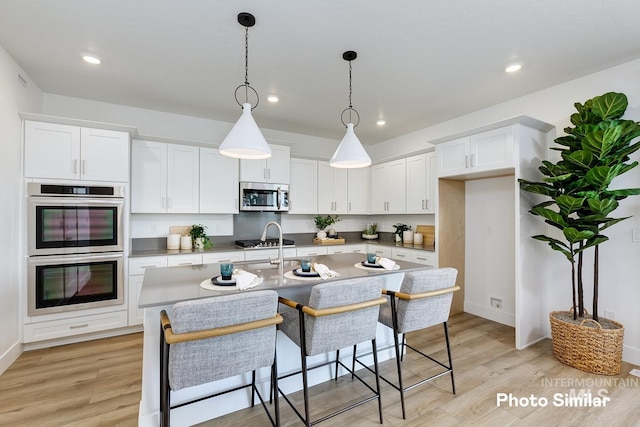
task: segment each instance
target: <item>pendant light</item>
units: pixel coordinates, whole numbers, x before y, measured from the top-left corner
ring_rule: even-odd
[[[352,67],[351,62],[357,58],[357,53],[354,51],[347,51],[343,53],[343,59],[349,62],[349,107],[342,111],[341,120],[347,129],[346,133],[337,149],[330,160],[330,166],[338,168],[359,168],[371,165],[371,159],[365,150],[354,132],[354,128],[359,124],[360,118],[358,113],[352,106],[352,102],[351,98],[352,92]],[[345,112],[349,112],[349,119],[347,124],[343,119]],[[356,123],[353,123],[353,116],[355,113]]]
[[[230,157],[245,159],[263,159],[271,157],[271,150],[265,139],[252,116],[251,111],[259,104],[259,97],[257,92],[254,88],[250,86],[248,79],[248,33],[249,27],[255,26],[255,17],[249,13],[240,13],[237,18],[239,23],[245,27],[245,82],[237,87],[235,93],[236,102],[242,107],[242,114],[222,143],[219,147],[219,152],[223,155]],[[248,96],[250,90],[254,93],[257,99],[256,105],[252,107],[248,100]],[[244,103],[240,103],[238,99],[238,91],[244,87]]]

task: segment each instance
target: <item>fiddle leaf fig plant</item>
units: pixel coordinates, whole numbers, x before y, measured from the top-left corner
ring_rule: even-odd
[[[594,247],[592,318],[598,322],[599,266],[599,246],[609,239],[602,231],[629,217],[614,218],[609,216],[619,207],[619,201],[631,196],[640,194],[640,188],[616,189],[609,188],[614,179],[636,167],[639,163],[628,156],[640,149],[640,143],[636,139],[640,134],[640,122],[622,119],[628,104],[626,94],[611,92],[590,99],[583,104],[574,103],[577,112],[571,115],[572,127],[564,128],[566,135],[554,139],[559,146],[551,149],[560,152],[561,159],[555,163],[544,160],[539,168],[543,177],[541,183],[519,179],[522,190],[549,197],[545,201],[532,207],[529,213],[542,217],[546,223],[560,230],[564,239],[541,235],[531,236],[535,239],[545,242],[554,250],[563,254],[571,264],[574,319],[585,316],[583,297],[584,286],[583,273],[584,250]]]

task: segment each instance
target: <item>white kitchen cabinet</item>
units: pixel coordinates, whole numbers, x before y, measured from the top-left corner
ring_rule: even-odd
[[[128,295],[128,326],[139,325],[144,324],[144,309],[137,308],[141,289],[146,269],[150,268],[167,267],[167,256],[157,256],[155,257],[133,258],[129,259]]]
[[[78,180],[129,182],[129,132],[80,127],[70,125],[24,120],[25,176],[32,178],[69,179]]]
[[[397,248],[393,247],[395,248],[391,248],[391,256],[393,259],[400,260],[422,264],[428,265],[437,266],[437,258],[435,252],[430,252],[422,250],[402,248]]]
[[[317,246],[313,246],[315,247],[306,247],[296,248],[296,256],[298,257],[309,256],[314,256],[325,255],[329,252],[327,247]]]
[[[318,213],[318,162],[314,160],[292,158],[291,161],[290,171],[291,181],[289,189],[289,214],[312,214],[314,215]]]
[[[369,189],[371,177],[370,173],[371,169],[369,166],[364,168],[347,169],[347,213],[352,214],[368,214],[370,210],[370,193]]]
[[[479,173],[504,169],[511,169],[515,167],[514,154],[514,125],[503,127],[441,143],[436,146],[438,170],[438,177],[446,177]]]
[[[199,156],[199,213],[229,213],[233,214],[239,212],[239,160],[221,155],[217,149],[200,147]]]
[[[401,214],[406,213],[406,159],[402,159],[375,165],[371,168],[371,211],[375,214]]]
[[[245,261],[245,251],[229,251],[227,252],[214,252],[202,254],[202,264],[223,263],[229,263]]]
[[[323,214],[344,214],[348,213],[347,198],[348,200],[347,183],[347,169],[330,167],[329,162],[318,161],[318,213]]]
[[[193,265],[201,265],[203,260],[202,254],[192,254],[186,254],[167,256],[167,266],[170,267],[182,266]]]
[[[139,140],[132,143],[131,200],[131,213],[198,213],[199,207],[199,147]]]
[[[367,252],[366,248],[366,244],[354,244],[350,245],[336,245],[328,247],[328,254],[340,254],[357,253],[366,254]]]
[[[127,310],[121,310],[112,312],[74,317],[66,319],[56,320],[37,323],[25,324],[23,331],[23,342],[28,343],[72,336],[92,333],[114,329],[122,328],[127,326]]]
[[[274,259],[278,259],[278,248],[274,249],[263,249],[247,250],[245,256],[245,261],[252,261]],[[296,248],[283,248],[283,258],[291,258],[296,257]]]
[[[273,145],[269,144],[272,151],[272,157],[265,159],[240,159],[240,181],[247,182],[264,182],[290,184],[290,148],[287,146]]]
[[[429,153],[412,156],[406,159],[406,180],[407,184],[406,193],[407,197],[406,202],[406,213],[410,214],[431,213],[435,213],[437,204],[436,201],[437,168],[435,151]]]
[[[375,253],[378,257],[392,258],[392,252],[391,247],[381,246],[374,244],[367,244],[367,252],[371,252]]]

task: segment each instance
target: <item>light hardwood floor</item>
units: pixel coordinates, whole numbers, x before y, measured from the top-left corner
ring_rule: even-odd
[[[628,374],[634,366],[624,363],[621,376],[607,377],[585,373],[565,366],[553,358],[549,339],[520,352],[514,349],[514,332],[512,328],[467,314],[451,317],[450,325],[457,394],[452,396],[448,375],[407,393],[407,420],[401,418],[398,393],[386,384],[382,387],[384,426],[540,426],[555,425],[585,427],[600,425],[617,426],[640,426],[640,379]],[[140,393],[142,337],[140,333],[125,336],[26,352],[0,377],[0,426],[136,426]],[[312,414],[315,419],[335,401],[344,401],[363,392],[362,386],[342,376],[338,382],[329,382],[312,388]],[[610,399],[606,407],[554,407],[554,393],[570,394],[572,389],[606,390]],[[323,426],[378,426],[377,405],[374,401],[322,423]],[[232,426],[255,427],[267,425],[268,421],[261,408],[257,406],[205,423],[201,426]],[[409,337],[409,341],[415,346],[444,358],[442,327],[436,327]],[[516,407],[496,404],[497,393],[509,393],[518,398],[534,396],[549,399],[546,407]],[[409,370],[422,375],[429,372],[429,366],[410,353],[405,360]],[[281,399],[282,426],[302,425],[286,403]],[[387,361],[380,364],[384,375],[393,377],[395,361]],[[299,401],[301,397],[297,393],[293,396]]]

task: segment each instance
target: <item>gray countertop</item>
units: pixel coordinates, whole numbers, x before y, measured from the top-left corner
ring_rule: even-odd
[[[132,250],[128,256],[132,258],[138,257],[161,256],[169,255],[198,254],[232,251],[253,250],[264,250],[262,249],[243,249],[238,247],[232,242],[226,243],[217,243],[211,248],[203,251],[195,250],[168,250],[165,248],[138,250]],[[432,245],[397,244],[391,240],[387,239],[373,240],[353,239],[346,241],[345,245],[356,244],[369,244],[386,247],[391,247],[422,250],[430,252],[434,252],[436,248]],[[299,237],[295,239],[296,243],[295,248],[314,247],[314,246],[321,247],[329,246],[334,247],[343,245],[313,245],[313,238],[305,239],[300,239]]]
[[[217,291],[205,289],[200,286],[201,282],[220,275],[219,263],[202,265],[156,268],[146,270],[139,300],[139,308],[169,305],[182,301],[222,295],[238,291],[232,290]],[[258,290],[271,289],[279,292],[299,288],[309,288],[316,284],[332,280],[338,280],[375,275],[387,275],[428,268],[432,267],[404,261],[396,261],[400,268],[399,270],[369,269],[356,268],[354,264],[363,262],[363,254],[337,254],[335,255],[323,255],[315,257],[316,262],[327,265],[331,269],[341,274],[338,278],[325,280],[319,279],[314,280],[304,279],[297,280],[284,277],[276,266],[265,263],[248,262],[234,263],[236,268],[240,268],[257,275],[263,279],[262,284],[250,290]],[[285,273],[299,267],[299,261],[291,259],[287,259],[283,269]]]

